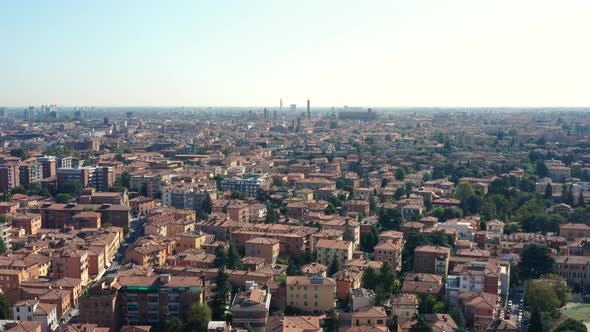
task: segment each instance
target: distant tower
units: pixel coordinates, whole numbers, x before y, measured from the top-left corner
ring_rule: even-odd
[[[292,124],[291,129],[294,133],[296,127],[295,126],[295,120],[292,120]]]
[[[0,118],[5,118],[6,116],[6,107],[0,107]]]
[[[296,132],[300,132],[301,128],[301,118],[299,117],[297,117],[297,125],[295,129]]]
[[[267,108],[264,108],[264,120],[267,121],[268,119],[268,112]]]
[[[308,98],[307,103],[307,116],[308,120],[311,120],[310,105],[310,101]]]
[[[291,112],[295,112],[296,110],[296,104],[290,104],[290,110]]]
[[[274,110],[273,115],[274,120],[276,121],[277,119],[277,110]]]
[[[280,99],[280,111],[282,111],[283,105],[283,101],[284,100]]]

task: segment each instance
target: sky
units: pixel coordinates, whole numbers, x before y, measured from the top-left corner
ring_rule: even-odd
[[[104,0],[98,1],[60,0],[42,1],[0,1],[0,106],[15,107],[46,104],[74,106],[277,106],[281,97],[285,105],[293,103],[303,106],[308,98],[314,106],[446,106],[450,107],[505,106],[590,106],[590,0],[549,1],[543,0],[355,0],[225,0],[195,1]]]

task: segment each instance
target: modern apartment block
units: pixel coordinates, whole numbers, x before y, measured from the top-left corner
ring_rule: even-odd
[[[221,181],[221,189],[225,191],[241,192],[245,193],[249,197],[257,197],[260,189],[267,183],[266,179],[262,177],[230,177],[232,178],[227,178]]]
[[[419,273],[429,273],[441,275],[447,277],[450,254],[450,248],[437,246],[420,246],[415,249],[414,254],[414,272]]]

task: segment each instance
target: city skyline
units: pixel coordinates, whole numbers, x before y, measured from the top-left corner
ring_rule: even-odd
[[[285,106],[294,103],[303,111],[309,98],[312,107],[348,106],[433,107],[475,107],[530,106],[579,107],[590,106],[590,96],[585,91],[590,82],[590,68],[586,60],[590,55],[584,32],[590,31],[590,3],[578,0],[559,4],[549,1],[497,1],[490,3],[467,1],[378,1],[361,4],[349,1],[278,3],[269,1],[237,2],[180,2],[172,6],[163,2],[103,2],[92,4],[69,1],[41,2],[0,3],[0,36],[5,46],[0,58],[0,105],[11,107],[48,104],[68,106],[275,106],[282,97]]]

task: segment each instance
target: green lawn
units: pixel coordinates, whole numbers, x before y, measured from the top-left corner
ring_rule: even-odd
[[[590,304],[580,304],[575,306],[569,307],[560,311],[565,316],[579,321],[583,321],[589,330],[590,332]]]
[[[578,306],[572,307],[565,309],[564,308],[561,312],[564,316],[578,320],[582,320],[586,322],[590,322],[590,304],[581,304]]]

